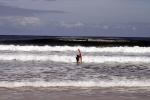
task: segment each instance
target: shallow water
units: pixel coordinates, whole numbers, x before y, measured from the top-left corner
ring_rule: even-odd
[[[25,99],[34,100],[113,100],[111,99],[118,100],[149,100],[150,96],[150,91],[145,87],[147,89],[141,88],[132,88],[118,87],[100,88],[96,87],[90,88],[70,88],[72,87],[65,88],[59,87],[51,88],[40,88],[24,87],[21,87],[17,88],[0,88],[0,99],[3,100],[27,100]]]
[[[150,47],[137,47],[139,46],[131,47],[94,47],[72,46],[30,46],[8,45],[0,45],[0,87],[11,87],[11,88],[27,86],[36,87],[81,87],[121,87],[150,87]],[[78,48],[81,50],[83,58],[83,63],[78,65],[77,66],[75,57],[77,53]]]

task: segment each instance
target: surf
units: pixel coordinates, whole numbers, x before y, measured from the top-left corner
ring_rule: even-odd
[[[56,51],[76,51],[79,47],[81,51],[82,49],[82,52],[103,52],[118,53],[116,52],[125,53],[150,53],[150,47],[138,47],[140,46],[129,47],[125,46],[124,48],[124,46],[116,47],[92,47],[76,46],[47,46],[49,45],[41,46],[32,46],[34,45],[30,46],[26,45],[27,46],[13,45],[0,45],[0,51],[5,51],[3,50],[10,51],[28,51],[26,52],[35,51],[47,52]]]
[[[106,80],[108,81],[103,80],[99,81],[94,81],[91,80],[87,81],[55,81],[51,82],[41,81],[36,81],[32,82],[28,81],[14,82],[8,82],[2,81],[4,82],[0,82],[0,87],[10,88],[21,87],[150,87],[150,80]]]
[[[1,54],[0,59],[2,61],[12,61],[16,60],[19,61],[50,61],[57,62],[72,63],[76,62],[75,56],[59,55],[47,55],[31,54]],[[100,63],[111,62],[126,63],[134,62],[137,63],[135,62],[140,63],[150,63],[150,57],[142,57],[138,56],[140,57],[136,56],[138,57],[130,56],[83,56],[83,63]]]

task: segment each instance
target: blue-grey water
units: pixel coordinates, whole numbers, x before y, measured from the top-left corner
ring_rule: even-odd
[[[150,65],[149,67],[150,61],[150,47],[137,47],[139,46],[131,47],[94,47],[72,46],[30,46],[4,45],[0,45],[0,87],[19,87],[23,86],[44,87],[59,86],[92,87],[99,87],[122,86],[128,87],[145,86],[150,86]],[[83,58],[83,63],[78,65],[77,66],[75,57],[78,52],[77,51],[78,47],[81,50]]]
[[[76,46],[47,46],[49,45],[41,46],[34,46],[28,45],[24,46],[16,45],[0,45],[0,87],[2,93],[7,92],[13,93],[12,95],[4,96],[2,100],[10,100],[5,97],[13,96],[19,93],[13,91],[20,91],[28,96],[30,96],[26,94],[26,88],[35,95],[37,90],[35,89],[45,91],[39,93],[45,93],[54,91],[58,93],[59,95],[64,93],[70,93],[78,95],[79,94],[87,94],[84,96],[97,95],[102,95],[107,98],[107,91],[115,96],[116,94],[120,95],[120,93],[125,94],[127,93],[127,98],[131,94],[133,94],[133,97],[139,97],[136,95],[144,95],[142,100],[148,100],[150,92],[150,51],[150,47],[141,47],[137,46],[131,47],[126,46],[114,47],[98,47],[90,46],[92,47]],[[83,64],[76,64],[76,60],[75,57],[79,48],[82,52],[83,60]],[[121,99],[124,100],[134,100],[130,98],[131,99]],[[11,88],[12,90],[8,90],[5,88]],[[96,89],[100,89],[98,93]],[[144,99],[145,95],[148,98]],[[72,90],[76,88],[78,90]],[[96,97],[95,100],[99,100]],[[60,91],[63,93],[59,94]],[[40,94],[43,95],[48,95],[46,94]],[[109,98],[105,100],[110,100]]]

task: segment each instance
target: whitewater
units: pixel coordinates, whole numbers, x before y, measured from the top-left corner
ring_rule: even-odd
[[[0,87],[30,87],[150,87],[150,47],[141,47],[137,46],[131,47],[126,46],[114,47],[96,47],[92,46],[87,47],[83,46],[51,46],[47,45],[43,46],[25,45],[26,46],[16,45],[0,45]],[[75,58],[77,53],[77,49],[81,50],[83,58],[83,63],[78,65]]]

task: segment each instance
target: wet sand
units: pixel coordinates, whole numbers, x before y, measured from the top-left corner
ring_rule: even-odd
[[[0,88],[0,100],[150,100],[150,92],[149,90],[141,89],[137,89],[131,88],[133,89],[127,88],[93,88],[89,89],[83,88],[82,89],[76,88],[36,88],[28,87],[25,87],[21,88]]]

